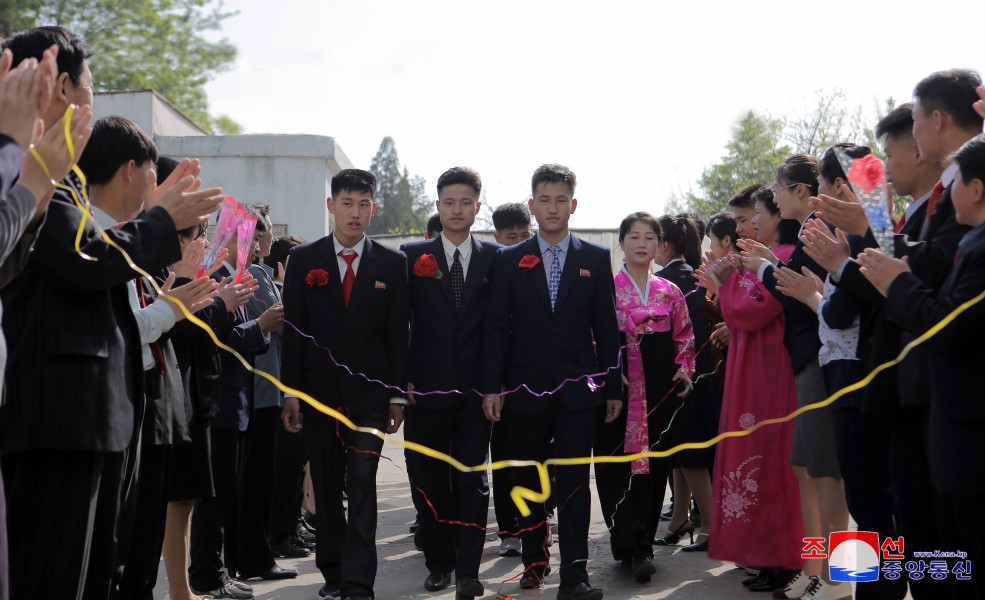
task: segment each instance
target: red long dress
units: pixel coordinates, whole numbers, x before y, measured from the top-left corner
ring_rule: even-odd
[[[713,476],[712,535],[709,541],[709,557],[760,567],[781,567],[793,570],[802,569],[803,526],[798,485],[788,460],[792,442],[793,420],[780,425],[768,425],[747,436],[724,439],[718,446]],[[751,272],[732,272],[719,290],[723,316],[730,330],[730,337],[719,432],[748,429],[761,420],[785,416],[796,409],[794,379],[789,356],[784,344],[784,310]]]

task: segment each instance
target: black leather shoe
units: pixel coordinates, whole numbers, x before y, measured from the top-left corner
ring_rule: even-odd
[[[340,591],[340,584],[336,583],[325,583],[317,593],[319,600],[326,600],[330,598],[339,598],[341,594]]]
[[[786,587],[792,577],[791,572],[781,568],[775,568],[771,569],[764,569],[759,576],[759,580],[748,585],[747,589],[754,592],[768,592],[777,590],[781,590]]]
[[[708,540],[704,540],[704,541],[692,543],[681,548],[681,552],[707,552],[709,543],[708,544]]]
[[[294,539],[289,538],[280,542],[271,545],[271,550],[275,557],[284,558],[300,558],[309,556],[310,552],[306,547],[298,545]]]
[[[315,515],[311,513],[306,511],[299,520],[299,524],[308,531],[313,534],[316,532],[315,521]]]
[[[656,568],[649,559],[650,558],[644,556],[635,558],[632,561],[632,572],[637,582],[643,583],[648,582],[651,580],[652,575],[656,573]]]
[[[312,543],[316,542],[316,534],[310,531],[304,527],[299,523],[296,532],[296,537],[300,538],[305,544]]]
[[[573,585],[560,587],[557,593],[557,600],[602,600],[604,594],[601,589],[593,587],[586,583],[578,583]]]
[[[536,567],[526,571],[520,579],[520,587],[525,590],[538,589],[543,585],[543,579],[550,574],[551,570],[552,569],[548,566],[540,568]]]
[[[297,577],[299,571],[292,569],[285,569],[275,564],[270,568],[259,573],[248,573],[240,572],[240,576],[245,579],[254,579],[258,578],[264,580],[274,580],[289,579]]]
[[[428,591],[438,591],[447,588],[451,582],[450,573],[432,572],[427,578],[424,584],[425,589]]]
[[[470,576],[458,577],[456,583],[456,600],[469,600],[483,595],[485,590],[482,584],[477,578]]]

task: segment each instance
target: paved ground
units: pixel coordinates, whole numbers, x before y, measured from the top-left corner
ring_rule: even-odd
[[[654,562],[658,570],[652,581],[646,584],[636,583],[632,576],[611,559],[606,532],[593,484],[593,519],[590,535],[591,556],[588,567],[592,583],[604,589],[607,600],[652,599],[688,600],[692,599],[769,598],[769,594],[750,593],[738,583],[747,576],[732,564],[708,559],[707,553],[683,553],[660,548]],[[402,450],[388,443],[383,451],[393,462],[381,461],[378,480],[379,498],[378,548],[380,559],[375,598],[382,600],[429,598],[454,599],[454,588],[435,594],[427,593],[422,586],[427,574],[422,553],[415,551],[408,526],[415,518],[405,473]],[[491,534],[487,539],[480,576],[486,588],[485,599],[495,599],[498,592],[516,599],[539,598],[554,599],[558,585],[556,570],[542,590],[522,591],[517,582],[522,569],[520,558],[500,558],[497,553],[498,538]],[[312,557],[304,559],[277,559],[280,566],[298,569],[300,573],[296,579],[279,582],[251,581],[258,599],[281,600],[317,600],[317,591],[323,582]],[[162,564],[159,582],[155,590],[155,600],[166,600],[167,588]],[[490,505],[490,523],[496,522]],[[556,544],[552,559],[557,564]]]

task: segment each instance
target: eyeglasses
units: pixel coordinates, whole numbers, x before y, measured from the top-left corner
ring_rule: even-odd
[[[779,191],[783,189],[788,189],[800,185],[807,185],[802,183],[794,183],[783,186],[775,184],[770,187],[771,191],[775,194],[779,192]]]

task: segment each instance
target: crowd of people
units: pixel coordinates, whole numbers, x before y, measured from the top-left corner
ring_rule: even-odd
[[[91,121],[92,83],[85,40],[60,27],[40,27],[4,40],[0,70],[0,297],[7,310],[0,359],[5,366],[0,414],[0,598],[152,598],[162,554],[170,599],[253,598],[249,580],[295,577],[274,559],[311,555],[324,578],[318,598],[372,599],[377,575],[377,468],[385,436],[404,428],[408,482],[417,514],[415,541],[424,556],[423,590],[434,592],[454,586],[458,600],[485,594],[480,567],[487,531],[500,534],[500,555],[522,559],[518,588],[535,591],[556,568],[559,600],[601,600],[588,576],[592,464],[612,557],[640,585],[659,577],[653,546],[678,546],[747,568],[747,589],[809,600],[852,598],[852,587],[831,576],[825,552],[830,534],[856,526],[889,541],[904,567],[855,588],[858,599],[984,598],[985,584],[970,572],[985,540],[985,407],[974,399],[985,354],[976,339],[985,326],[985,198],[985,89],[977,72],[959,69],[936,72],[917,83],[913,97],[875,125],[895,194],[913,199],[898,220],[892,246],[881,246],[841,158],[863,159],[874,150],[845,141],[816,156],[797,153],[776,166],[774,180],[740,189],[716,216],[629,214],[618,228],[623,265],[613,274],[611,250],[571,233],[568,222],[578,207],[576,174],[563,165],[545,164],[534,171],[529,202],[505,204],[494,211],[495,243],[472,236],[483,185],[477,171],[457,166],[441,174],[427,239],[392,248],[364,234],[377,209],[375,176],[361,169],[344,169],[330,181],[334,232],[316,241],[274,236],[268,205],[250,205],[256,234],[209,247],[206,225],[223,200],[221,188],[201,188],[199,161],[161,157],[149,135],[123,116]],[[906,349],[903,361],[829,405],[813,407]],[[496,524],[487,522],[491,490],[484,465],[490,460],[528,461],[492,472]],[[930,573],[917,551],[967,553]],[[516,487],[542,491],[551,495],[520,505],[509,496]],[[687,443],[697,444],[667,457],[646,455]],[[459,470],[421,446],[478,469]],[[661,515],[669,483],[673,509]],[[556,532],[561,560],[550,563]],[[37,533],[56,514],[59,527]]]

